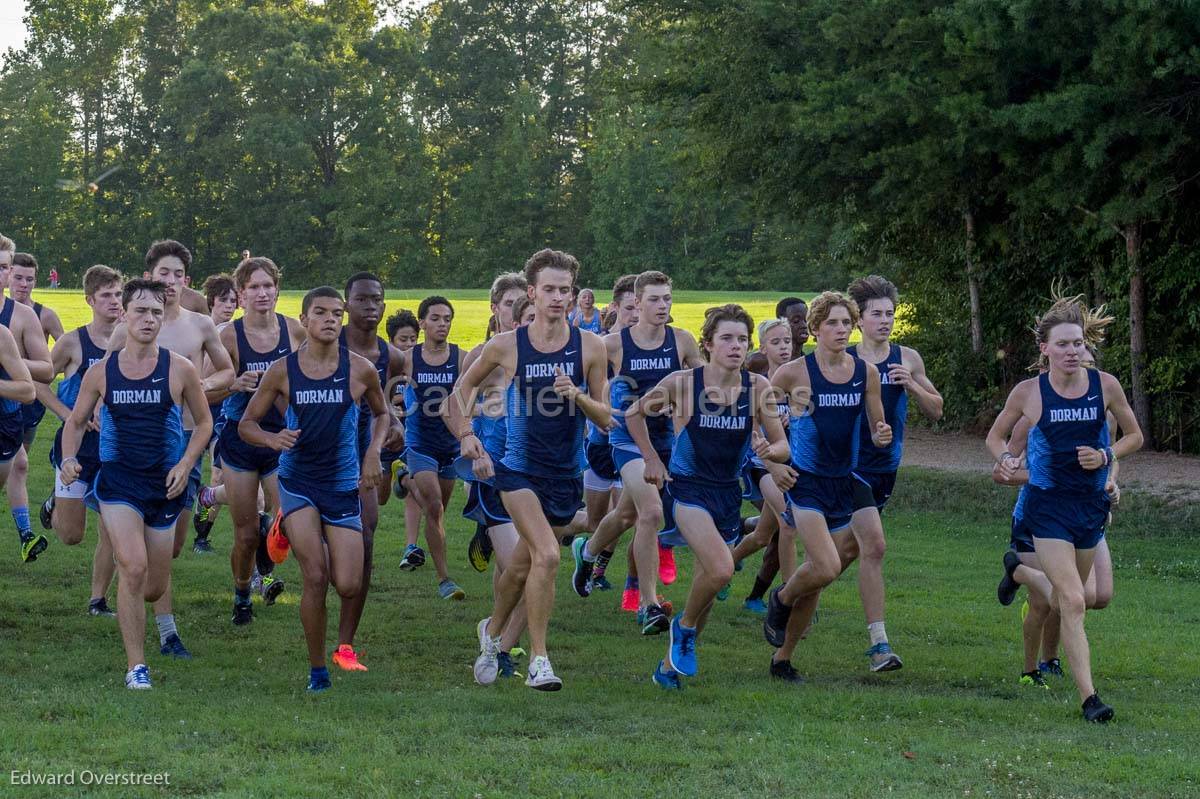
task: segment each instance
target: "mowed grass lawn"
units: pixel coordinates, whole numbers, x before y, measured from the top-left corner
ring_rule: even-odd
[[[739,608],[757,569],[757,556],[737,575],[731,599],[716,608],[700,643],[700,673],[682,694],[665,694],[648,679],[667,641],[641,637],[613,592],[582,600],[572,594],[564,564],[551,631],[551,655],[567,686],[559,694],[539,694],[519,682],[482,688],[473,684],[474,624],[490,611],[490,576],[472,572],[464,555],[473,526],[461,519],[461,486],[448,515],[452,574],[469,593],[464,603],[438,601],[432,567],[406,574],[397,568],[404,542],[402,506],[394,500],[382,511],[373,588],[357,643],[370,673],[333,676],[335,689],[317,697],[305,694],[307,667],[298,612],[298,570],[293,559],[279,569],[290,589],[248,629],[231,627],[228,516],[214,530],[215,557],[185,553],[174,563],[176,615],[193,662],[158,657],[152,621],[146,628],[154,691],[136,694],[123,689],[124,658],[115,621],[85,615],[95,525],[79,548],[52,543],[36,564],[20,564],[8,514],[0,524],[9,554],[0,558],[0,679],[8,699],[0,720],[0,794],[7,796],[697,796],[1191,796],[1200,786],[1200,736],[1196,732],[1200,563],[1194,542],[1198,511],[1127,496],[1111,536],[1116,566],[1116,600],[1088,620],[1098,684],[1119,715],[1104,729],[1083,724],[1070,680],[1054,681],[1049,693],[1016,686],[1021,658],[1018,607],[1000,608],[993,598],[1013,495],[979,478],[905,469],[888,515],[888,627],[905,669],[885,676],[867,673],[864,624],[852,570],[823,597],[820,623],[795,659],[809,683],[797,689],[770,681],[760,621]],[[50,787],[11,784],[17,776],[82,773],[168,773],[167,787]],[[454,338],[466,345],[481,340],[488,311],[484,292],[447,292],[460,308]],[[56,424],[48,419],[33,450],[30,495],[34,509],[52,486],[46,455]],[[38,292],[61,312],[68,329],[87,319],[79,292]],[[675,316],[696,331],[704,308],[728,297],[680,293]],[[736,295],[758,320],[773,312],[773,295]],[[691,565],[683,550],[680,581],[664,592],[681,606]],[[389,295],[390,307],[415,307],[424,292]],[[280,310],[295,314],[301,294],[287,293]],[[609,573],[619,587],[625,567],[619,555]],[[335,635],[338,601],[330,594],[330,636]]]
[[[740,609],[759,559],[737,575],[732,597],[716,608],[699,646],[700,673],[681,694],[664,693],[649,681],[667,639],[640,637],[613,590],[581,601],[570,590],[569,554],[560,572],[549,644],[565,690],[543,695],[515,681],[484,688],[472,684],[476,621],[489,612],[491,576],[472,572],[464,555],[473,528],[460,517],[463,493],[457,490],[448,520],[452,574],[469,592],[466,602],[440,602],[431,565],[409,574],[397,568],[404,542],[402,508],[394,499],[385,509],[376,542],[375,579],[357,643],[370,673],[333,674],[334,689],[315,697],[305,693],[307,666],[298,611],[298,570],[293,558],[279,569],[290,586],[276,607],[260,607],[250,628],[231,627],[227,515],[213,533],[217,555],[184,554],[174,563],[175,605],[181,633],[197,659],[173,662],[148,649],[155,690],[138,694],[123,689],[124,658],[115,621],[85,615],[94,531],[76,548],[53,543],[36,563],[23,566],[7,519],[0,568],[0,683],[7,701],[0,717],[0,794],[7,796],[563,796],[1066,797],[1195,796],[1200,782],[1196,712],[1200,586],[1194,535],[1197,513],[1127,497],[1111,536],[1116,563],[1116,600],[1088,620],[1098,684],[1118,715],[1106,728],[1084,724],[1069,677],[1042,691],[1017,686],[1021,660],[1018,607],[1000,608],[993,597],[1013,496],[987,480],[905,468],[888,515],[888,625],[906,668],[884,676],[867,673],[865,627],[851,571],[822,600],[820,622],[795,659],[808,682],[799,688],[770,681],[759,619]],[[168,772],[169,788],[10,786],[13,775],[85,772]],[[54,425],[46,424],[35,447],[30,494],[35,506],[50,490],[46,453]],[[680,606],[691,564],[680,552],[681,580],[664,591]],[[625,566],[618,556],[609,575],[620,586]],[[331,595],[330,636],[334,634],[338,599]]]

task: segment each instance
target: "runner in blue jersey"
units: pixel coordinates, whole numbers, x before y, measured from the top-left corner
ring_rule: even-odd
[[[385,397],[402,373],[402,355],[376,334],[386,308],[382,281],[370,272],[359,272],[348,278],[346,285],[347,324],[341,330],[340,341],[347,349],[372,363],[381,389]],[[372,574],[374,536],[379,520],[379,507],[375,486],[364,486],[360,491],[363,533],[363,563],[361,589],[356,596],[342,602],[339,619],[338,646],[332,657],[334,664],[345,671],[366,671],[352,645],[362,616]],[[357,444],[360,459],[364,458],[370,444],[373,422],[371,410],[364,397],[359,409]],[[395,448],[403,445],[404,436],[403,424],[394,413],[391,403],[385,403],[388,413],[389,430],[383,446]],[[381,463],[379,482],[387,484],[389,479]]]
[[[453,463],[459,455],[459,445],[442,420],[442,408],[461,372],[464,354],[458,346],[448,342],[454,314],[450,301],[439,295],[423,299],[418,309],[418,320],[426,338],[404,356],[404,374],[407,379],[408,401],[405,418],[405,468],[411,476],[411,489],[424,514],[426,539],[438,580],[438,594],[443,599],[463,600],[467,594],[449,577],[445,532],[445,515],[456,481]],[[424,555],[415,544],[407,546],[400,565],[402,569],[408,570],[424,562]]]
[[[647,462],[622,422],[624,411],[669,374],[683,368],[691,368],[704,363],[693,335],[668,324],[672,302],[671,278],[659,271],[646,271],[635,279],[635,297],[638,308],[638,323],[605,337],[606,351],[614,376],[610,383],[610,400],[616,425],[608,432],[613,460],[622,481],[622,496],[614,509],[604,518],[592,537],[576,539],[571,548],[574,559],[573,586],[578,596],[587,597],[591,591],[591,577],[596,557],[613,545],[630,526],[635,526],[634,554],[639,576],[639,601],[638,622],[643,635],[657,634],[669,628],[670,620],[657,599],[660,548],[658,533],[663,523],[663,508],[658,489],[642,479],[646,467],[669,463],[675,436],[672,416],[665,412],[647,422],[655,457]],[[667,574],[663,582],[673,582],[675,574]]]
[[[406,542],[416,545],[421,512],[415,501],[409,497],[406,482],[408,478],[407,471],[397,467],[398,463],[402,468],[403,448],[403,443],[397,448],[385,446],[382,452],[381,462],[388,479],[376,486],[377,500],[380,506],[386,505],[392,494],[405,501],[406,535],[412,527],[413,537]],[[408,352],[418,343],[420,327],[415,315],[407,309],[399,309],[387,318],[386,327],[388,341],[401,355]],[[394,414],[403,421],[407,381],[407,376],[402,373],[390,387],[392,391],[387,398]]]
[[[1039,564],[1053,588],[1053,597],[1060,616],[1061,639],[1082,703],[1084,720],[1103,723],[1114,717],[1114,710],[1098,697],[1092,679],[1089,647],[1084,627],[1087,600],[1085,586],[1093,569],[1097,546],[1103,537],[1110,504],[1105,488],[1111,463],[1136,451],[1142,445],[1142,434],[1119,382],[1113,375],[1084,367],[1090,357],[1084,332],[1088,317],[1080,297],[1061,298],[1036,322],[1035,331],[1045,371],[1015,387],[988,435],[987,446],[999,465],[999,479],[1010,480],[1022,462],[1006,449],[1008,437],[1021,417],[1030,424],[1026,456],[1029,480],[1024,511],[1025,524],[1032,535]],[[1109,412],[1125,436],[1113,443],[1108,417]]]
[[[191,253],[182,243],[172,240],[161,240],[150,244],[144,259],[146,277],[165,284],[165,298],[162,325],[157,338],[158,345],[189,360],[200,375],[205,375],[207,361],[216,367],[202,381],[206,397],[210,402],[224,395],[234,378],[234,369],[210,316],[186,309],[181,302],[187,294],[187,270],[191,262]],[[169,577],[167,588],[154,604],[155,620],[159,633],[161,654],[186,659],[192,656],[181,641],[174,613],[171,582]],[[175,532],[173,556],[178,557],[186,540],[194,504],[201,487],[200,462],[196,461],[189,476],[183,509],[179,515]],[[109,354],[120,350],[125,345],[126,327],[122,322],[115,328],[109,342]],[[183,419],[185,438],[191,437],[192,413],[184,406]]]
[[[578,460],[586,418],[607,429],[612,417],[605,395],[606,361],[603,341],[592,333],[571,327],[564,316],[579,269],[578,260],[566,253],[545,248],[531,256],[524,269],[535,311],[532,325],[493,337],[459,382],[450,401],[444,404],[445,422],[462,444],[463,455],[473,460],[486,459],[477,473],[483,478],[491,477],[522,540],[498,584],[492,615],[480,622],[477,629],[481,651],[474,668],[476,682],[490,685],[498,675],[499,638],[513,610],[522,597],[526,601],[531,655],[526,684],[540,690],[558,690],[563,682],[555,675],[547,653],[546,635],[554,598],[554,580],[560,557],[556,528],[567,527],[582,506],[582,484]],[[498,367],[512,377],[506,404],[507,432],[504,456],[494,463],[470,425],[478,386]]]
[[[789,658],[810,622],[822,590],[836,579],[853,558],[857,546],[849,529],[854,506],[854,470],[862,432],[859,417],[865,410],[870,423],[870,439],[877,448],[890,445],[893,433],[883,417],[878,370],[847,352],[849,336],[860,316],[854,300],[837,292],[824,292],[809,304],[808,323],[818,345],[813,352],[780,368],[771,381],[789,400],[791,407],[789,430],[793,464],[797,472],[795,484],[788,490],[788,509],[785,519],[795,527],[804,545],[806,559],[782,587],[771,592],[763,631],[769,643],[778,648],[770,664],[771,675],[789,682],[801,681]]]
[[[859,306],[862,343],[848,348],[849,353],[875,365],[879,374],[885,419],[893,430],[893,441],[887,448],[877,448],[871,443],[866,416],[861,417],[858,461],[854,471],[856,496],[852,527],[859,549],[858,589],[866,618],[870,647],[867,651],[871,672],[882,672],[902,668],[902,660],[892,650],[885,630],[883,564],[886,545],[880,516],[892,492],[901,459],[909,398],[913,400],[923,415],[934,422],[941,418],[943,399],[927,376],[923,360],[915,349],[889,342],[894,329],[898,292],[891,282],[880,276],[873,275],[853,281],[847,291]]]
[[[32,293],[36,286],[38,265],[36,258],[29,253],[15,253],[9,276],[9,292],[13,300],[32,309],[38,320],[43,338],[47,343],[52,339],[56,342],[64,336],[64,331],[60,318],[54,310],[40,302],[33,300]],[[23,520],[28,517],[28,458],[40,424],[46,412],[46,407],[39,393],[39,399],[22,406],[23,442],[23,451],[16,457],[6,488],[11,507],[25,510],[19,513]]]
[[[685,608],[671,622],[667,653],[654,672],[653,679],[664,688],[682,688],[680,677],[697,674],[696,643],[718,592],[732,579],[734,564],[730,549],[741,536],[741,472],[748,452],[781,463],[791,454],[767,379],[742,368],[751,342],[752,319],[739,305],[726,305],[708,309],[699,341],[708,364],[670,374],[625,410],[626,427],[647,461],[641,479],[646,483],[665,490],[666,522],[659,536],[671,544],[690,546],[694,556],[694,573]],[[680,432],[667,467],[658,456],[647,421],[672,410]]]
[[[1018,487],[1018,495],[1012,513],[1012,531],[1009,550],[1003,555],[1004,573],[997,590],[997,596],[1002,606],[1011,604],[1021,584],[1028,588],[1028,600],[1022,610],[1022,631],[1025,659],[1024,669],[1018,679],[1020,684],[1047,687],[1045,676],[1063,676],[1058,650],[1060,638],[1060,616],[1052,604],[1052,586],[1041,569],[1029,527],[1025,524],[1024,507],[1028,491],[1029,473],[1027,468],[1016,469],[1005,481],[1001,477],[998,463],[993,469],[993,480],[1000,484]],[[1084,585],[1085,603],[1088,610],[1106,608],[1113,595],[1112,563],[1106,535],[1097,545],[1092,571]],[[1023,417],[1015,425],[1006,449],[1016,457],[1022,458],[1025,452],[1030,425]],[[1112,462],[1104,489],[1113,508],[1119,503],[1120,491],[1117,482],[1118,462]],[[1116,427],[1115,421],[1109,413],[1110,430]],[[1089,330],[1085,324],[1085,338]]]
[[[484,571],[494,553],[493,596],[521,540],[493,480],[479,477],[475,471],[503,458],[507,440],[507,380],[503,369],[498,368],[485,378],[479,389],[476,413],[472,421],[473,431],[489,455],[489,461],[460,458],[455,463],[468,487],[468,498],[462,515],[476,523],[477,529],[468,550],[468,559],[477,570]],[[509,332],[520,326],[527,327],[532,320],[521,322],[518,317],[530,306],[526,293],[527,286],[523,273],[504,273],[493,281],[492,294],[500,302],[493,302],[496,334]],[[499,677],[519,676],[516,669],[517,644],[528,623],[523,599],[511,612],[500,638],[497,660]],[[485,345],[481,344],[468,353],[463,365],[466,370],[478,359]]]
[[[796,569],[796,530],[782,519],[786,512],[786,491],[794,484],[797,472],[790,465],[760,458],[751,452],[744,470],[743,478],[749,485],[752,500],[757,496],[762,502],[761,512],[752,531],[735,548],[733,554],[735,563],[762,549],[770,547],[774,549],[775,568],[766,576],[763,569],[757,577],[752,594],[744,603],[744,608],[760,615],[765,614],[766,608],[761,598],[776,573],[781,571],[785,582]],[[791,328],[785,318],[773,318],[760,323],[758,330],[760,349],[766,360],[765,378],[770,379],[792,358],[793,349]],[[785,395],[775,397],[778,417],[786,432],[790,415],[790,406]],[[769,557],[764,554],[764,566],[769,566]]]
[[[595,306],[595,295],[592,289],[584,288],[579,291],[578,300],[578,307],[569,314],[569,321],[573,326],[601,335],[607,332],[603,330],[601,310]]]
[[[125,337],[122,350],[110,354],[87,370],[62,433],[60,479],[68,487],[84,472],[78,454],[98,404],[103,403],[100,413],[99,469],[89,491],[89,500],[96,503],[110,537],[118,568],[118,616],[128,663],[125,685],[133,690],[152,687],[144,655],[145,601],[156,601],[168,591],[178,518],[184,508],[190,473],[207,445],[212,423],[199,371],[189,360],[157,344],[165,315],[166,287],[160,282],[137,279],[126,282],[123,292]],[[183,407],[191,413],[193,436],[185,436]]]
[[[779,537],[777,532],[766,545],[762,561],[751,590],[743,604],[746,609],[760,615],[765,614],[766,606],[763,599],[780,569],[780,556]],[[778,301],[775,308],[775,318],[784,320],[791,332],[792,350],[787,360],[791,360],[802,356],[809,337],[807,322],[808,304],[801,298],[789,296]],[[752,354],[748,361],[748,370],[766,375],[769,370],[768,360],[760,345],[760,351]],[[746,525],[753,523],[755,529],[762,520],[761,515],[757,518],[746,519]],[[792,478],[788,477],[782,491],[791,486]],[[790,466],[785,464],[780,468],[793,472]]]
[[[0,484],[7,481],[16,454],[21,450],[22,418],[22,404],[32,401],[35,383],[30,376],[15,339],[7,326],[0,325]],[[22,538],[22,556],[26,563],[34,560],[46,547],[46,536],[34,536],[31,532],[28,539]]]
[[[469,460],[460,457],[456,462],[456,468],[468,486],[469,495],[463,513],[466,518],[476,521],[476,531],[468,545],[468,561],[476,571],[485,572],[492,553],[492,541],[488,531],[487,508],[498,510],[497,517],[504,517],[501,523],[512,528],[493,485],[475,481]],[[481,385],[477,397],[477,412],[472,422],[477,435],[495,459],[503,456],[505,391],[507,387],[503,370],[496,369]],[[489,294],[491,316],[489,322],[487,340],[497,334],[512,331],[517,325],[513,310],[519,304],[528,305],[526,281],[523,274],[516,272],[498,274],[492,283]],[[468,351],[463,361],[463,372],[477,359],[486,344],[486,340]],[[489,447],[488,440],[499,445],[498,451]],[[513,547],[517,539],[514,527],[511,531]],[[481,491],[489,491],[488,497],[484,498]],[[508,530],[502,536],[508,538]]]
[[[102,265],[94,265],[85,272],[83,279],[84,297],[92,312],[91,322],[65,334],[55,342],[52,357],[54,372],[64,376],[53,393],[46,384],[37,384],[38,395],[49,410],[65,424],[74,406],[85,374],[89,368],[104,358],[109,339],[122,313],[122,276],[117,271]],[[82,469],[78,478],[69,486],[63,484],[59,470],[62,459],[62,429],[57,431],[50,453],[50,461],[55,470],[55,491],[42,507],[42,523],[54,529],[61,543],[69,546],[78,544],[83,540],[87,521],[85,498],[100,466],[98,425],[94,421],[85,433],[77,457]],[[89,614],[97,616],[116,616],[107,604],[105,596],[115,573],[112,545],[107,529],[101,519],[93,561]]]
[[[209,537],[217,518],[220,507],[227,504],[219,447],[219,438],[224,425],[223,400],[210,398],[210,411],[214,420],[214,429],[208,450],[211,465],[208,491],[202,488],[198,498],[198,506],[193,518],[193,528],[196,534],[193,541],[193,551],[198,554],[210,554],[214,552]],[[230,323],[239,306],[239,296],[232,275],[219,273],[205,279],[203,290],[210,316],[219,334]],[[206,378],[217,369],[212,362],[206,358],[203,373]]]
[[[299,322],[276,312],[279,290],[280,270],[270,258],[254,257],[240,262],[233,275],[244,313],[220,332],[221,342],[236,370],[236,376],[222,405],[223,424],[219,441],[222,463],[222,477],[234,532],[230,561],[233,580],[232,624],[240,626],[252,623],[251,581],[256,564],[264,579],[263,594],[266,604],[272,604],[284,589],[283,581],[273,575],[270,561],[256,556],[263,544],[265,526],[260,520],[259,491],[264,492],[266,517],[274,517],[281,505],[276,474],[279,458],[278,452],[270,447],[251,445],[240,436],[238,424],[265,371],[302,345],[306,335]],[[272,410],[260,423],[265,431],[276,432],[284,427],[283,414]]]
[[[17,253],[14,257],[12,268],[9,275],[9,293],[13,300],[31,308],[38,319],[44,339],[58,341],[65,333],[62,323],[58,315],[52,308],[34,300],[32,294],[37,282],[38,262],[33,255],[26,253]],[[37,429],[46,412],[46,407],[39,399],[23,407],[23,438],[26,457],[36,437]],[[13,480],[10,484],[10,491],[15,489]],[[14,471],[13,479],[18,477]]]
[[[609,434],[589,422],[585,444],[585,454],[589,465],[583,476],[585,506],[587,517],[586,529],[596,531],[604,518],[619,500],[621,489],[620,476],[613,460]],[[635,324],[638,318],[638,306],[636,302],[635,285],[637,275],[629,274],[616,279],[613,289],[613,304],[616,309],[615,317],[606,333],[616,333]],[[607,566],[614,552],[614,545],[610,545],[597,556],[593,565],[592,588],[607,590],[611,587],[605,576]],[[637,612],[639,603],[639,593],[636,586],[636,574],[631,570],[627,577],[625,591],[622,597],[622,609]],[[612,368],[610,362],[608,378],[612,379]]]
[[[238,426],[242,437],[250,444],[280,452],[278,482],[287,535],[303,575],[301,614],[310,664],[309,691],[322,691],[332,686],[325,660],[326,596],[330,581],[345,604],[359,595],[363,577],[364,549],[360,491],[372,488],[381,477],[380,452],[391,422],[375,365],[341,345],[340,335],[345,306],[337,290],[327,286],[308,291],[302,302],[301,320],[308,344],[268,367]],[[364,401],[373,417],[370,439],[361,458],[358,445],[358,421]],[[260,422],[279,405],[286,406],[286,426],[275,432],[266,431]]]
[[[28,458],[23,445],[25,409],[29,403],[24,403],[19,411],[16,426],[17,446],[10,452],[7,444],[0,444],[0,464],[3,470],[0,480],[5,487],[15,528],[18,535],[20,555],[24,563],[32,562],[47,548],[48,541],[45,535],[33,532],[26,487],[28,467]],[[0,325],[9,328],[31,377],[36,382],[49,383],[52,378],[51,360],[43,328],[37,313],[29,306],[12,298],[4,298],[0,313]],[[10,239],[4,238],[0,243],[0,288],[8,288],[14,262],[30,256],[17,252]]]

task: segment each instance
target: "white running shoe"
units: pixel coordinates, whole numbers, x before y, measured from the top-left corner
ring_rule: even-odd
[[[529,665],[526,685],[535,689],[543,691],[556,691],[561,689],[563,685],[562,680],[556,676],[548,657],[543,655],[533,657]]]
[[[140,690],[147,690],[152,688],[147,666],[143,664],[138,664],[128,671],[125,677],[125,684],[127,689]]]
[[[496,681],[498,674],[498,655],[500,651],[500,638],[492,638],[487,633],[490,617],[481,620],[476,628],[480,647],[480,653],[474,664],[474,677],[476,682],[481,685],[491,685]]]

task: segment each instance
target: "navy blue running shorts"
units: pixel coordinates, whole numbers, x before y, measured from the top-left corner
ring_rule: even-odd
[[[223,426],[219,439],[222,467],[238,472],[256,472],[262,478],[274,473],[278,468],[279,452],[267,447],[253,446],[243,440],[238,432],[238,422],[228,419]]]
[[[1076,549],[1093,549],[1103,537],[1111,502],[1102,492],[1091,496],[1070,496],[1040,488],[1030,485],[1024,507],[1024,524],[1033,538],[1056,539],[1071,542]]]
[[[532,475],[514,471],[506,467],[500,461],[494,461],[495,475],[492,482],[500,492],[514,492],[522,490],[531,490],[538,499],[546,519],[552,527],[566,526],[574,519],[575,513],[583,507],[583,481],[579,474],[567,474],[553,477]]]
[[[896,472],[876,472],[856,471],[851,474],[855,479],[855,498],[854,507],[855,511],[870,507],[874,507],[882,512],[893,491],[896,478]]]
[[[95,510],[106,504],[120,504],[131,508],[141,516],[145,525],[159,531],[173,528],[184,507],[187,491],[173,499],[166,498],[166,471],[149,472],[130,468],[114,462],[106,462],[101,465],[88,495],[85,499],[85,504]]]
[[[794,509],[809,510],[822,514],[831,533],[837,532],[848,527],[855,508],[854,496],[856,479],[849,475],[842,477],[825,477],[800,470],[798,472],[795,485],[787,492],[788,509],[785,513],[784,521],[795,528]]]
[[[439,479],[455,480],[457,475],[454,467],[454,462],[459,456],[458,451],[448,451],[437,453],[427,453],[418,451],[411,448],[406,448],[403,456],[408,472],[413,475],[425,471],[432,471],[437,472]]]
[[[721,485],[693,480],[683,476],[671,475],[672,479],[666,485],[663,495],[664,525],[658,536],[660,544],[671,546],[687,546],[687,541],[679,530],[675,517],[675,507],[679,505],[695,508],[708,514],[725,543],[733,546],[741,538],[742,530],[741,516],[742,490],[739,481]]]
[[[279,476],[280,499],[284,518],[297,511],[307,507],[314,508],[325,525],[340,527],[362,532],[361,505],[357,488],[344,491],[327,491],[301,481],[295,481]]]

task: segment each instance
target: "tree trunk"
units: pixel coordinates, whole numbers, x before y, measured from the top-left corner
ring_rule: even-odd
[[[976,355],[981,355],[983,351],[983,333],[980,296],[977,268],[975,261],[975,222],[973,213],[969,208],[963,211],[966,239],[965,251],[966,261],[966,271],[968,283],[970,311],[970,326],[972,350]]]
[[[1125,226],[1123,234],[1125,240],[1129,275],[1129,305],[1131,384],[1132,406],[1135,416],[1143,434],[1146,446],[1152,448],[1154,444],[1151,424],[1152,420],[1150,403],[1145,384],[1146,356],[1146,286],[1140,258],[1140,249],[1142,242],[1140,224],[1132,223]]]

